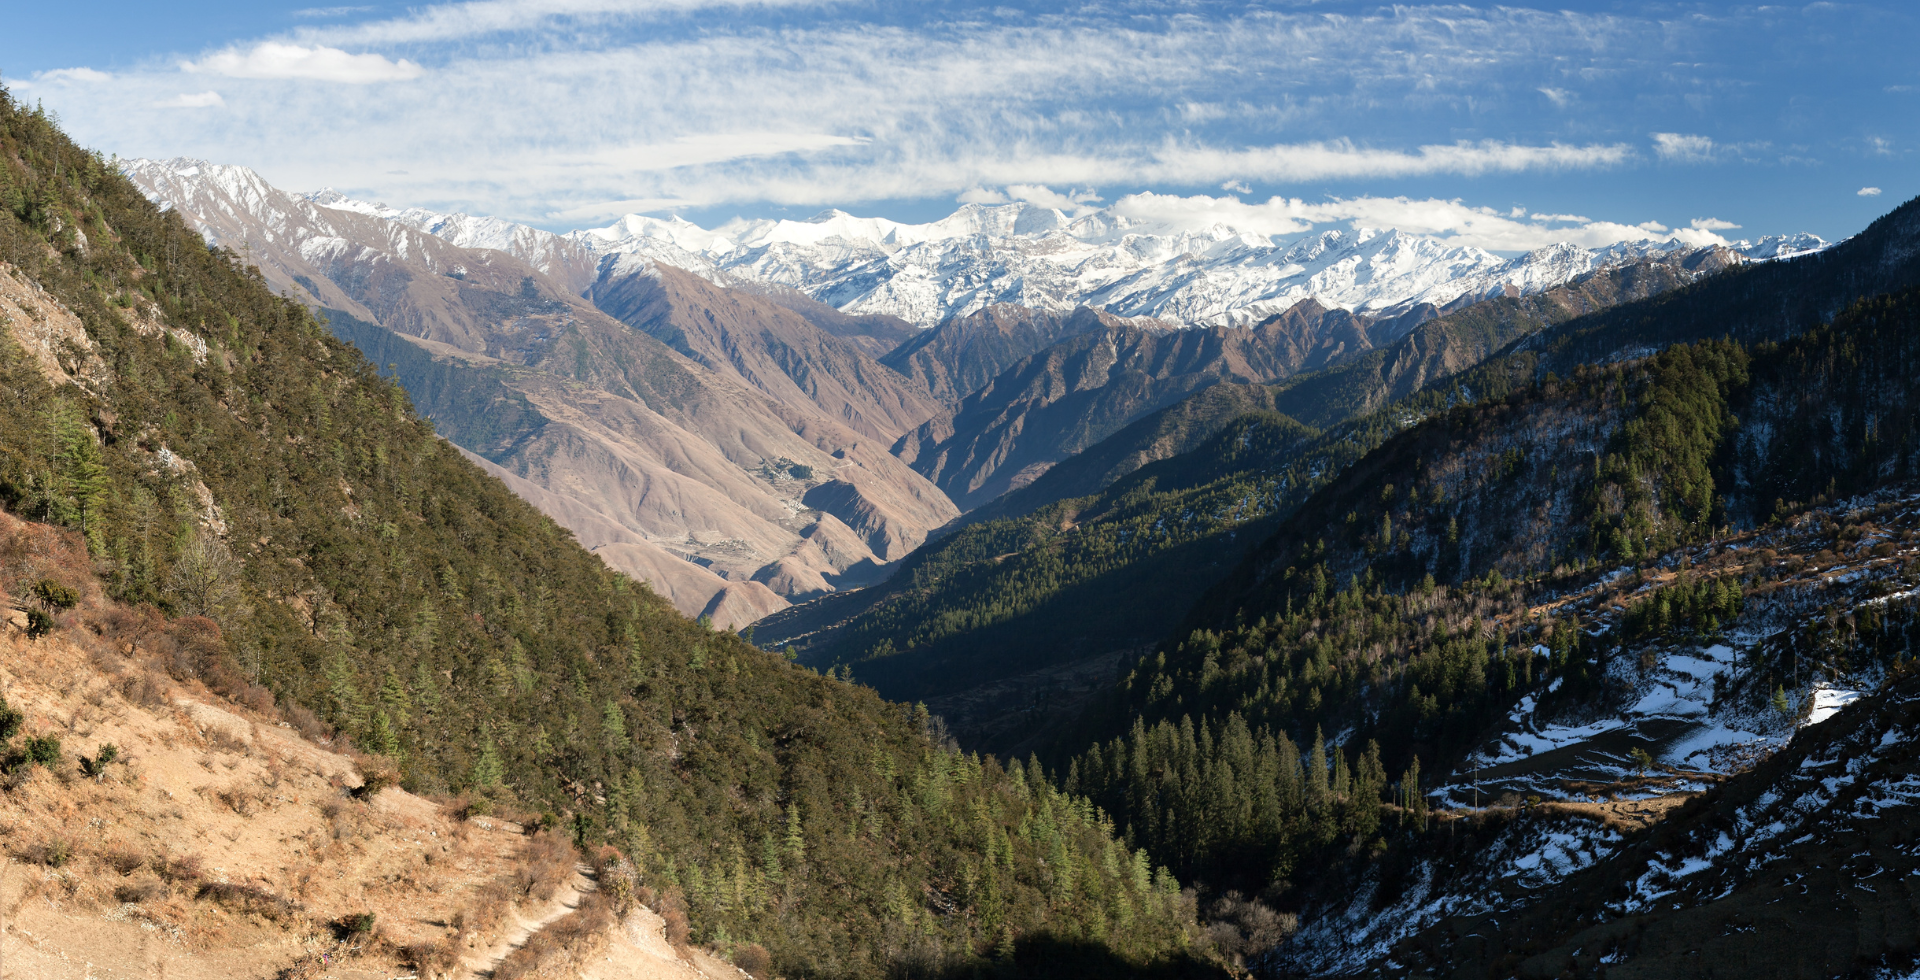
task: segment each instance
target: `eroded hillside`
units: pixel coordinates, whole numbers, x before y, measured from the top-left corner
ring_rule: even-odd
[[[222,697],[204,683],[236,672],[212,621],[195,616],[170,622],[105,598],[74,535],[0,514],[0,596],[17,599],[0,612],[0,734],[0,845],[10,859],[0,877],[3,963],[13,975],[122,977],[388,977],[408,970],[428,977],[517,976],[536,966],[588,976],[686,980],[739,975],[708,952],[668,944],[664,921],[642,898],[673,912],[656,893],[639,891],[630,865],[609,856],[590,869],[562,835],[462,799],[426,799],[396,787],[390,761],[358,753],[303,711],[281,712],[265,689],[228,679],[245,703]]]

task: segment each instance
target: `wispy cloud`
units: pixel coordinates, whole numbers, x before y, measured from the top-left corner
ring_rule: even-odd
[[[268,41],[246,49],[230,48],[181,65],[184,71],[247,79],[291,79],[360,84],[415,79],[425,73],[421,66],[405,59],[394,61],[376,53],[351,54],[341,49],[323,46],[307,46]]]
[[[39,73],[34,76],[36,81],[51,83],[73,82],[90,84],[107,82],[113,79],[112,74],[86,67],[76,67],[72,68],[57,69]]]
[[[1716,147],[1713,140],[1706,136],[1663,132],[1652,134],[1656,155],[1663,160],[1684,163],[1703,163],[1713,160]]]
[[[1690,245],[1727,244],[1717,232],[1739,226],[1715,219],[1695,219],[1688,227],[1672,228],[1654,220],[1634,224],[1590,220],[1570,215],[1529,214],[1522,208],[1499,210],[1453,200],[1371,196],[1310,201],[1282,196],[1258,203],[1202,195],[1186,196],[1147,193],[1124,196],[1114,203],[1110,212],[1143,230],[1174,233],[1220,227],[1263,236],[1290,236],[1335,223],[1355,228],[1394,229],[1498,251],[1527,251],[1566,241],[1591,248],[1629,241],[1678,239]]]
[[[1857,196],[1864,197],[1876,197],[1882,195],[1882,189],[1874,186],[1866,186],[1861,188],[1856,192]]]
[[[1295,183],[1311,180],[1421,176],[1440,174],[1467,176],[1535,170],[1585,169],[1617,165],[1631,158],[1634,150],[1626,144],[1572,146],[1566,145],[1530,146],[1491,141],[1422,146],[1412,151],[1358,147],[1350,139],[1322,142],[1278,145],[1240,150],[1193,147],[1168,148],[1159,153],[1151,176],[1170,181],[1186,173],[1209,182],[1222,176]]]
[[[210,90],[198,93],[183,93],[170,98],[153,103],[157,108],[198,108],[219,107],[225,105],[224,100],[219,92]]]
[[[597,21],[641,19],[711,8],[818,6],[833,0],[474,0],[470,2],[433,4],[411,9],[406,15],[351,25],[312,29],[307,36],[338,44],[381,45],[460,41],[487,35],[526,32],[560,21]]]
[[[1016,186],[1064,196],[1063,209],[1141,189],[1251,194],[1253,187],[1390,194],[1396,181],[1624,172],[1650,160],[1725,164],[1745,157],[1685,126],[1608,117],[1622,79],[1675,76],[1674,59],[1717,21],[1698,17],[1678,31],[1660,20],[1501,8],[1384,6],[1363,14],[1253,10],[1224,18],[1152,13],[1119,15],[1096,4],[1067,13],[912,8],[881,23],[857,5],[816,0],[481,0],[435,4],[223,47],[165,66],[117,72],[106,86],[77,75],[36,81],[78,132],[126,155],[188,154],[253,165],[285,187],[339,186],[391,200],[490,213],[548,224],[625,209],[856,205],[866,202],[1006,198]],[[148,118],[135,111],[207,83],[182,76],[218,76],[226,112]],[[805,17],[772,10],[803,5]]]

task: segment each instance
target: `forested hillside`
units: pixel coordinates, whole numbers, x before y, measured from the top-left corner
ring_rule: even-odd
[[[562,530],[435,436],[396,385],[226,250],[212,250],[174,214],[160,212],[99,157],[72,144],[47,116],[0,95],[0,270],[7,334],[0,342],[0,502],[19,517],[59,525],[80,538],[112,598],[151,609],[151,622],[119,638],[138,648],[156,635],[191,638],[171,666],[335,746],[344,739],[385,760],[410,790],[467,796],[470,806],[547,809],[585,845],[607,840],[625,847],[651,884],[683,895],[696,940],[717,945],[763,942],[785,976],[860,977],[996,970],[1035,975],[1103,969],[1205,971],[1189,910],[1172,878],[1115,840],[1106,818],[1030,770],[948,750],[928,737],[923,717],[684,618],[643,586],[610,571]]]
[[[1425,827],[1424,794],[1514,712],[1591,711],[1640,696],[1630,684],[1677,648],[1717,641],[1741,622],[1768,641],[1744,650],[1731,686],[1714,681],[1712,702],[1761,713],[1770,694],[1784,714],[1804,696],[1786,689],[1818,677],[1877,676],[1913,654],[1913,604],[1875,606],[1874,596],[1909,596],[1917,569],[1900,556],[1911,531],[1865,531],[1878,515],[1906,512],[1892,503],[1768,532],[1764,552],[1751,537],[1815,506],[1880,491],[1908,495],[1919,484],[1920,292],[1857,302],[1829,325],[1781,342],[1706,341],[1540,383],[1438,415],[1384,443],[1291,514],[1250,560],[1195,611],[1192,630],[1141,661],[1063,746],[1093,734],[1101,742],[1066,761],[1069,787],[1111,812],[1130,837],[1179,871],[1218,886],[1398,879],[1440,844],[1406,836],[1406,819]],[[1852,599],[1830,591],[1865,574],[1883,578]],[[1862,570],[1840,575],[1838,555],[1867,556]],[[1735,531],[1749,538],[1733,550],[1711,546]],[[1805,572],[1804,588],[1777,584]],[[1321,888],[1312,901],[1343,901]]]
[[[1703,253],[1693,269],[1658,262],[1612,270],[1534,298],[1493,300],[1424,324],[1392,347],[1333,369],[1248,393],[1219,386],[1136,424],[1061,466],[1063,485],[1151,453],[1156,442],[1207,432],[1243,403],[1326,413],[1329,405],[1378,406],[1308,439],[1263,441],[1229,452],[1237,477],[1215,485],[1221,440],[1147,468],[1093,496],[1035,506],[1048,476],[986,508],[986,513],[1029,511],[1019,518],[981,521],[924,548],[878,594],[815,610],[804,607],[763,622],[760,636],[807,643],[808,658],[857,663],[856,672],[885,691],[916,697],[950,696],[961,656],[1035,667],[1157,643],[1187,614],[1186,597],[1225,579],[1247,547],[1265,538],[1276,520],[1332,479],[1359,487],[1372,475],[1346,466],[1428,417],[1530,388],[1539,380],[1577,371],[1576,349],[1604,360],[1647,355],[1646,337],[1689,342],[1730,334],[1754,342],[1812,326],[1858,293],[1890,289],[1915,279],[1920,210],[1908,204],[1860,235],[1816,256],[1735,268],[1682,285],[1687,276],[1724,267],[1724,257]],[[1344,534],[1379,533],[1383,504],[1355,499],[1308,521]],[[1554,547],[1495,496],[1485,503],[1490,541],[1496,524],[1541,547]],[[1497,465],[1572,466],[1571,450],[1553,449],[1565,460],[1507,459]],[[993,678],[1006,669],[985,662],[968,679]],[[1572,536],[1553,511],[1551,535]],[[1249,449],[1256,444],[1279,451],[1263,459]],[[1103,542],[1131,534],[1126,550]],[[1126,529],[1135,524],[1156,529],[1146,536]],[[1115,506],[1133,493],[1131,508]]]

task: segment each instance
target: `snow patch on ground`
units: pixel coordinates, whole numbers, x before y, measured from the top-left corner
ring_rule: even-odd
[[[1810,725],[1820,723],[1829,719],[1841,709],[1862,697],[1862,692],[1832,688],[1815,689],[1813,708],[1804,724]]]

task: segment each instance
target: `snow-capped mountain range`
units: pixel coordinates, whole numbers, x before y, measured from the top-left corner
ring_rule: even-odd
[[[1514,292],[1535,293],[1601,267],[1695,247],[1674,240],[1627,243],[1596,250],[1558,243],[1509,260],[1482,249],[1389,230],[1330,230],[1294,239],[1253,234],[1221,224],[1197,232],[1157,228],[1102,211],[1071,220],[1058,210],[1020,203],[995,206],[968,205],[936,223],[909,225],[827,211],[807,221],[758,221],[712,232],[680,219],[629,216],[606,228],[572,232],[567,237],[599,255],[637,255],[698,271],[790,286],[849,313],[886,313],[925,325],[1001,302],[1061,312],[1084,304],[1121,315],[1197,325],[1242,325],[1257,322],[1311,297],[1330,307],[1387,316],[1426,302],[1438,306]],[[1796,235],[1735,244],[1749,258],[1773,258],[1825,248],[1827,243],[1813,235]]]
[[[1325,306],[1378,315],[1551,288],[1590,271],[1652,255],[1693,249],[1676,239],[1622,243],[1594,250],[1562,242],[1509,259],[1479,248],[1391,230],[1328,230],[1297,237],[1257,234],[1219,223],[1196,231],[1142,220],[1107,209],[1076,217],[1032,204],[966,205],[937,222],[910,224],[828,210],[808,220],[742,220],[712,231],[677,217],[629,215],[606,227],[555,233],[496,218],[394,208],[325,190],[303,195],[318,207],[363,213],[432,234],[461,247],[499,249],[574,283],[596,266],[634,267],[658,261],[724,284],[757,283],[790,287],[850,314],[889,314],[926,327],[1003,302],[1060,313],[1085,305],[1122,315],[1193,325],[1253,324],[1312,297]],[[147,185],[260,181],[251,170],[180,159],[125,163]],[[1825,248],[1829,243],[1805,233],[1734,242],[1732,249],[1751,260],[1783,258]]]

